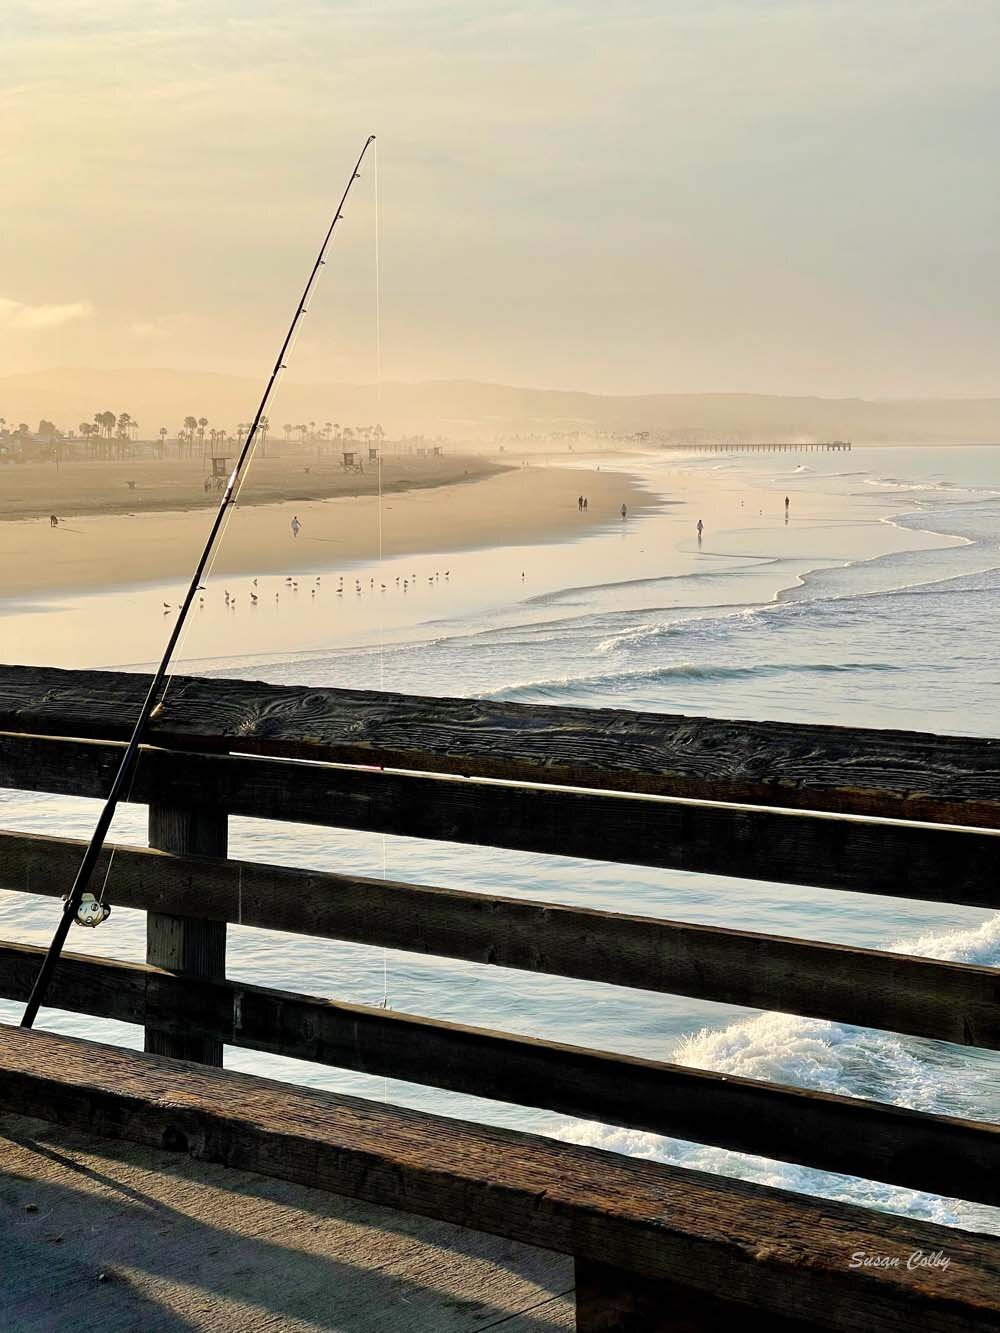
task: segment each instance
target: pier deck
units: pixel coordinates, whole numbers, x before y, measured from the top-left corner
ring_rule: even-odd
[[[349,1329],[353,1333],[471,1333],[499,1327],[506,1333],[557,1333],[574,1328],[573,1263],[567,1256],[241,1170],[194,1160],[189,1155],[104,1139],[23,1117],[0,1118],[0,1229],[4,1238],[0,1300],[0,1329],[73,1329],[75,1333],[179,1333],[183,1330],[313,1332],[317,1329]]]

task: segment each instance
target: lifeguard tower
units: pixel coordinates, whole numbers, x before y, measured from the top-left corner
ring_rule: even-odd
[[[230,460],[228,456],[211,456],[212,470],[211,475],[206,478],[205,489],[223,490],[230,474]]]

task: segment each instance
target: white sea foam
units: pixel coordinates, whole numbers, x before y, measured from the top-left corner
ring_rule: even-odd
[[[996,1090],[995,1070],[937,1056],[947,1048],[827,1021],[766,1012],[716,1030],[703,1030],[686,1038],[670,1057],[677,1064],[746,1078],[883,1101],[927,1111],[987,1119]],[[637,1131],[584,1122],[571,1122],[555,1130],[555,1137],[604,1149],[918,1217],[944,1224],[1000,1233],[1000,1210],[868,1181]],[[936,958],[995,966],[1000,959],[1000,917],[999,913],[975,928],[931,934],[893,944],[893,949]]]
[[[894,952],[903,952],[923,957],[990,967],[1000,967],[1000,912],[973,928],[926,934],[914,939],[901,938],[885,946]]]
[[[696,614],[632,626],[609,636],[596,645],[596,652],[604,654],[646,645],[653,641],[680,633],[707,632],[734,622],[749,625],[759,620],[760,616],[768,610],[767,606],[739,606],[720,614],[702,615]]]

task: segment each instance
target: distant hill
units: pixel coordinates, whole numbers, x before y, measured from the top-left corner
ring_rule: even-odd
[[[315,421],[354,425],[381,422],[389,434],[416,433],[487,442],[501,435],[538,435],[576,430],[586,433],[650,431],[653,437],[696,441],[722,438],[787,440],[843,438],[859,442],[1000,442],[1000,398],[973,400],[868,400],[738,394],[662,394],[627,396],[601,395],[568,390],[544,390],[458,380],[383,384],[377,400],[374,385],[284,382],[271,412],[272,432],[280,436],[282,424]],[[172,435],[185,415],[206,416],[212,424],[232,429],[251,415],[261,389],[260,380],[220,374],[159,369],[102,370],[64,368],[0,377],[0,413],[10,423],[25,421],[34,428],[43,416],[66,430],[104,410],[126,411],[140,422],[140,437],[151,438],[163,424]]]

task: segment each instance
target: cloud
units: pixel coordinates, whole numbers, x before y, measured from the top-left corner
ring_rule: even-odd
[[[62,304],[29,305],[9,298],[0,298],[0,327],[21,330],[37,330],[57,327],[92,314],[93,306],[87,301]]]

